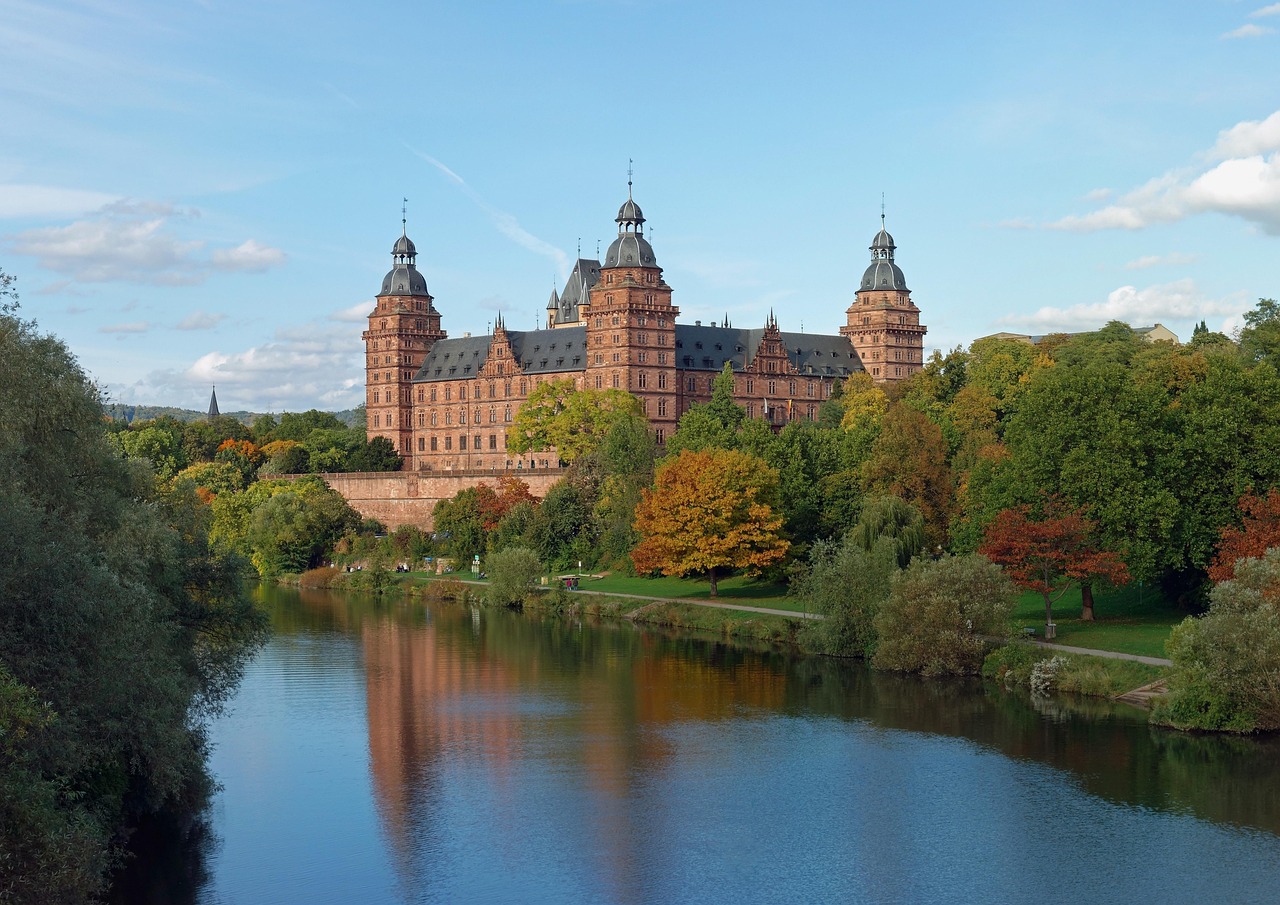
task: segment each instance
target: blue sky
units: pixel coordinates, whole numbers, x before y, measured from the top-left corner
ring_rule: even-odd
[[[408,230],[448,334],[484,333],[499,309],[511,328],[533,328],[576,252],[609,243],[633,158],[635,193],[683,320],[730,317],[736,326],[759,326],[773,308],[784,330],[835,333],[867,262],[883,194],[899,260],[928,327],[927,348],[951,348],[993,331],[1085,330],[1111,319],[1163,323],[1185,338],[1200,319],[1229,332],[1259,297],[1280,294],[1280,2],[731,3],[663,0],[491,3],[172,2],[0,0],[0,268],[18,276],[24,314],[63,338],[114,400],[203,408],[215,382],[223,410],[344,409],[362,399],[361,330],[400,230],[401,198],[408,197]]]

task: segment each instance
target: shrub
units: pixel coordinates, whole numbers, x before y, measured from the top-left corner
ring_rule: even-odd
[[[1029,684],[1033,695],[1048,696],[1057,688],[1059,672],[1068,664],[1066,658],[1057,654],[1050,658],[1040,660],[1034,664],[1030,673]]]
[[[877,637],[874,622],[875,615],[889,592],[890,578],[897,570],[897,545],[892,538],[881,538],[868,551],[854,538],[847,538],[840,543],[818,542],[812,548],[809,571],[796,582],[793,594],[808,600],[813,610],[826,616],[823,620],[810,623],[808,628],[813,646],[821,652],[845,656],[870,657],[876,649]]]
[[[513,547],[491,554],[486,563],[490,578],[490,584],[485,597],[490,604],[505,606],[522,604],[543,572],[543,567],[536,554],[530,548]]]
[[[334,567],[325,566],[305,571],[299,577],[298,586],[304,588],[320,588],[335,587],[341,584],[342,571]]]
[[[927,676],[978,674],[992,639],[1005,639],[1017,597],[1016,589],[997,566],[980,556],[972,555],[935,561],[917,560],[905,571],[894,577],[889,595],[873,620],[880,641],[872,662],[879,668],[922,673]]]

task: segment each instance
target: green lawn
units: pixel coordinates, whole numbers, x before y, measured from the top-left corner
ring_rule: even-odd
[[[1054,604],[1053,611],[1058,643],[1086,648],[1160,657],[1166,656],[1164,645],[1173,626],[1182,621],[1186,614],[1178,611],[1156,588],[1134,584],[1120,589],[1095,592],[1095,622],[1080,622],[1081,605],[1079,590],[1074,588]],[[1030,627],[1036,629],[1036,637],[1044,639],[1044,606],[1040,595],[1029,592],[1022,595],[1015,611],[1015,624],[1019,627]]]

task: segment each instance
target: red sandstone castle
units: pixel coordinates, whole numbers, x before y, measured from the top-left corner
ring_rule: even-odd
[[[579,258],[563,291],[551,293],[545,330],[508,331],[499,317],[492,335],[448,339],[422,274],[416,268],[416,247],[403,232],[392,248],[393,267],[384,279],[365,333],[368,437],[386,436],[404,457],[406,470],[442,472],[543,468],[557,465],[553,451],[515,456],[506,450],[507,433],[524,399],[542,381],[572,378],[579,388],[623,388],[638,398],[660,444],[671,434],[684,411],[710,399],[714,379],[728,362],[735,376],[735,399],[751,417],[763,417],[779,428],[791,420],[812,419],[836,381],[862,370],[878,382],[902,380],[922,368],[924,327],[895,257],[894,238],[882,227],[869,246],[873,257],[837,335],[782,332],[772,314],[761,328],[742,329],[723,324],[677,324],[678,310],[642,228],[646,218],[630,195],[617,214],[618,234],[601,262]]]

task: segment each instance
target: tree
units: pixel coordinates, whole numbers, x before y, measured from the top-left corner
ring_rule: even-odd
[[[1179,728],[1242,732],[1272,731],[1280,728],[1280,589],[1280,549],[1270,549],[1262,558],[1241,560],[1237,565],[1235,577],[1217,585],[1212,592],[1209,610],[1204,617],[1186,619],[1174,629],[1166,647],[1174,665],[1169,677],[1169,695],[1154,709],[1152,720]]]
[[[866,493],[896,496],[915,507],[924,519],[926,541],[932,547],[945,545],[953,504],[954,488],[941,429],[919,412],[905,405],[896,404],[885,415],[881,431],[872,446],[870,455],[862,470],[862,481]]]
[[[889,595],[874,618],[879,640],[872,663],[879,668],[921,673],[927,676],[978,674],[993,639],[1007,638],[1017,595],[1015,587],[996,565],[980,556],[971,555],[930,560],[916,560],[906,571],[895,576]]]
[[[230,464],[240,472],[245,486],[253,482],[256,478],[258,468],[266,459],[261,451],[252,441],[228,439],[219,445],[214,458],[214,462]]]
[[[668,440],[666,446],[667,458],[676,457],[682,450],[699,451],[710,448],[727,449],[738,449],[737,433],[746,416],[745,410],[734,402],[735,382],[731,364],[726,362],[721,372],[714,380],[712,398],[708,403],[693,405],[680,419],[677,429]]]
[[[352,429],[349,431],[357,435],[358,445],[347,457],[345,470],[356,472],[387,472],[400,470],[404,462],[391,440],[383,436],[378,436],[365,440],[361,437],[362,432]]]
[[[805,602],[807,607],[824,618],[808,625],[817,649],[836,656],[856,656],[869,659],[875,652],[878,642],[874,618],[889,593],[891,578],[898,570],[898,549],[892,538],[878,538],[868,550],[856,538],[849,536],[840,541],[820,540],[811,547],[808,568],[793,582],[791,593]]]
[[[1246,361],[1250,363],[1269,361],[1273,364],[1280,364],[1280,303],[1274,299],[1260,298],[1254,310],[1244,314],[1245,327],[1241,329],[1239,336],[1240,350]]]
[[[923,517],[916,508],[896,497],[884,496],[867,500],[857,522],[846,536],[849,541],[870,552],[883,538],[891,542],[899,568],[906,568],[911,561],[926,548],[927,542]]]
[[[613,389],[578,389],[572,377],[542,383],[536,386],[518,412],[508,437],[508,450],[517,454],[554,448],[561,462],[572,462],[595,451],[616,421],[642,414],[639,400],[625,391]]]
[[[645,491],[637,508],[635,526],[642,539],[631,555],[639,572],[661,571],[665,575],[707,574],[712,598],[717,596],[717,570],[742,569],[752,572],[782,560],[790,544],[781,537],[782,519],[773,509],[778,479],[777,472],[759,459],[738,451],[709,449],[699,452],[684,450],[674,459],[669,459],[657,470],[655,489]]]
[[[1239,499],[1239,507],[1242,524],[1239,528],[1229,524],[1223,528],[1219,547],[1208,573],[1211,580],[1217,583],[1234,579],[1237,562],[1243,559],[1262,557],[1269,549],[1280,547],[1280,490],[1272,487],[1264,498],[1249,493]]]
[[[485,596],[490,604],[502,606],[510,606],[523,603],[543,573],[543,569],[534,550],[521,547],[513,547],[490,554],[486,563],[490,584]]]
[[[978,552],[1002,566],[1015,584],[1042,595],[1046,616],[1046,638],[1054,637],[1052,604],[1076,583],[1102,581],[1118,585],[1128,581],[1128,569],[1116,553],[1099,548],[1093,538],[1095,526],[1080,509],[1067,506],[1051,498],[1045,505],[1042,518],[1033,517],[1030,505],[1018,506],[1001,512],[987,529],[985,542]],[[1092,606],[1081,615],[1084,620],[1093,620]]]

